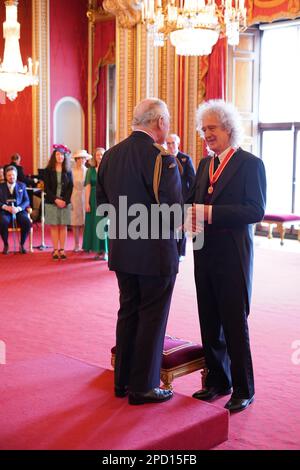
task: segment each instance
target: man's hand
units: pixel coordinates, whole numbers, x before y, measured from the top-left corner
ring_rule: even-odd
[[[12,211],[13,207],[12,206],[4,205],[3,204],[2,209],[12,214],[15,213]]]
[[[17,207],[12,206],[11,209],[11,213],[13,214],[17,214],[19,212],[19,208]]]
[[[204,218],[205,206],[201,204],[193,204],[193,206],[189,207],[187,211],[187,216],[184,225],[185,230],[192,233],[201,233],[203,230]]]

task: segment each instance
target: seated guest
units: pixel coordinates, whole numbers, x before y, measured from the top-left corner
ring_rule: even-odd
[[[0,232],[4,245],[3,254],[8,254],[8,228],[14,224],[21,229],[20,249],[20,253],[25,254],[26,252],[24,245],[30,230],[31,222],[25,210],[29,205],[29,199],[25,184],[17,181],[17,169],[13,166],[8,166],[5,170],[5,174],[6,182],[0,184]]]
[[[17,170],[17,180],[24,183],[27,187],[31,188],[35,187],[38,182],[38,178],[31,178],[25,175],[24,170],[20,163],[21,163],[21,156],[17,153],[16,153],[11,156],[11,160],[10,164],[5,166],[4,169],[5,169],[9,166],[14,166]],[[30,206],[33,206],[33,192],[29,191]]]
[[[5,182],[4,171],[4,167],[2,166],[0,166],[0,183],[1,183]]]

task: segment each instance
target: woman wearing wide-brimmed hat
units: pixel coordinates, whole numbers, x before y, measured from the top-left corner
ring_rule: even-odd
[[[65,251],[64,250],[67,234],[67,226],[71,224],[71,205],[70,201],[73,188],[73,182],[72,173],[70,170],[70,155],[71,151],[64,145],[56,143],[53,147],[53,151],[48,164],[45,170],[44,178],[45,188],[45,223],[51,226],[51,237],[54,249],[52,255],[53,260],[66,259]]]
[[[71,200],[71,223],[73,231],[74,237],[74,251],[79,253],[80,249],[80,234],[84,225],[85,219],[85,180],[87,169],[85,165],[85,161],[92,159],[92,155],[88,154],[88,152],[83,149],[78,151],[74,153],[72,159],[75,163],[72,169],[73,179],[73,190]]]
[[[90,166],[87,171],[85,183],[86,188],[85,197],[86,212],[83,239],[83,249],[86,251],[90,251],[96,253],[95,259],[101,259],[108,260],[108,240],[107,236],[98,237],[96,231],[97,225],[102,219],[102,217],[96,215],[96,190],[97,172],[105,150],[106,149],[100,147],[95,149],[94,158],[90,160]]]

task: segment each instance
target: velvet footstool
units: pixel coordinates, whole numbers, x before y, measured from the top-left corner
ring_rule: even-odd
[[[268,225],[269,229],[268,238],[271,239],[272,235],[273,227],[276,226],[279,233],[281,239],[280,244],[283,245],[284,243],[285,232],[286,228],[291,227],[293,224],[298,232],[298,241],[300,241],[300,216],[293,214],[265,214],[262,222]]]
[[[188,374],[195,371],[200,370],[201,372],[202,387],[204,387],[207,370],[205,364],[204,354],[202,345],[193,342],[168,335],[165,335],[163,354],[160,376],[161,380],[165,389],[172,389],[172,383],[175,378]],[[111,363],[114,368],[115,354],[116,347],[114,346],[111,350]]]

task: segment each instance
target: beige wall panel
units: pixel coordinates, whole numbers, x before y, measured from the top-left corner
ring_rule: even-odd
[[[234,80],[236,85],[234,102],[235,104],[241,112],[246,112],[251,113],[253,110],[253,91],[252,87],[253,83],[253,62],[239,58],[235,58],[234,61]]]
[[[252,120],[246,120],[246,119],[242,121],[244,130],[246,136],[252,136],[253,134],[253,124]]]
[[[241,35],[240,36],[239,45],[235,48],[237,52],[254,52],[255,43],[255,39],[254,35],[250,33],[250,34],[245,33]]]

